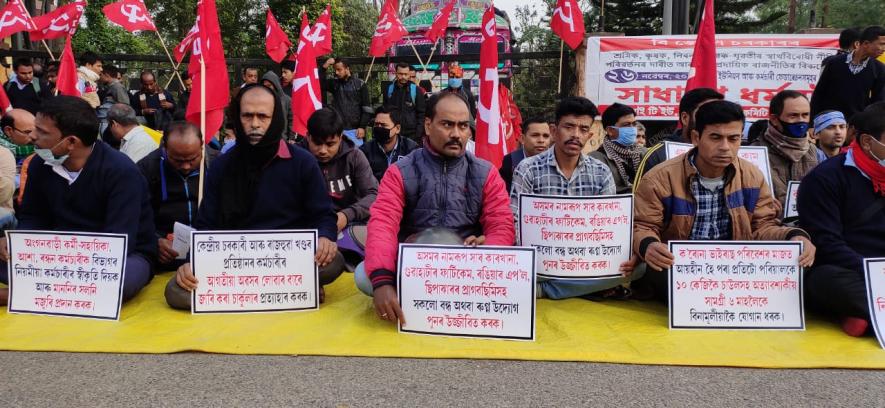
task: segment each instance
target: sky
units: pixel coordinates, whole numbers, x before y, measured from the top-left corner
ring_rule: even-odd
[[[518,6],[523,5],[527,3],[541,3],[540,1],[534,0],[495,0],[494,3],[496,7],[503,10],[507,12],[512,22],[515,24],[515,11]],[[512,28],[515,30],[518,30],[517,26]]]

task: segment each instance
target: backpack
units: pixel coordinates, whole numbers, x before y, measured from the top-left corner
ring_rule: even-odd
[[[410,82],[409,86],[410,90],[410,96],[413,103],[414,105],[416,98],[417,90],[417,86],[413,83]],[[388,86],[387,93],[387,99],[391,98],[394,90],[394,83],[392,83]]]

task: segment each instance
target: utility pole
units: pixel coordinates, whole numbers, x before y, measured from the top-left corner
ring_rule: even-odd
[[[669,35],[673,34],[673,0],[663,0],[663,16],[662,35]]]

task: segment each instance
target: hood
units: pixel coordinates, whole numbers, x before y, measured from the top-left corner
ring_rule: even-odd
[[[268,71],[263,75],[261,79],[270,81],[273,84],[275,92],[278,94],[282,94],[282,88],[279,76],[272,71]]]

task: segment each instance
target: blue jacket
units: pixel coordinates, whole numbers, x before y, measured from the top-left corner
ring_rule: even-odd
[[[337,217],[332,208],[332,204],[325,186],[325,180],[314,157],[305,150],[281,141],[280,148],[275,158],[265,167],[258,184],[252,211],[245,221],[251,230],[275,229],[317,229],[320,237],[325,237],[334,242],[337,237]],[[206,176],[204,195],[194,227],[199,230],[210,230],[217,229],[222,204],[220,200],[223,174],[231,162],[231,154],[226,154],[218,157],[212,164]]]
[[[128,235],[128,254],[138,253],[153,261],[157,255],[157,241],[147,184],[136,165],[126,156],[102,142],[96,142],[90,156],[75,182],[70,185],[38,156],[34,157],[29,165],[27,181],[21,209],[17,214],[19,221],[19,230],[43,230],[118,233]]]
[[[881,209],[868,220],[857,220],[876,200],[884,199],[874,191],[871,181],[855,167],[845,165],[847,154],[841,154],[825,161],[816,167],[803,178],[798,192],[797,205],[801,227],[809,233],[816,248],[815,266],[833,265],[851,269],[859,273],[863,270],[862,259],[868,257],[881,257],[885,255],[885,209]]]

